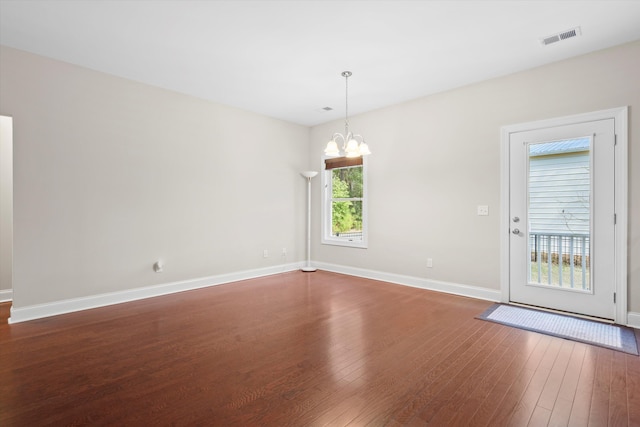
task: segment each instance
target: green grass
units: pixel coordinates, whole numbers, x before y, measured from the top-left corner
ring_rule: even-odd
[[[586,280],[585,287],[582,286],[582,267],[577,264],[574,268],[574,279],[573,288],[590,290],[590,273],[588,267],[586,271]],[[572,288],[571,283],[570,265],[566,264],[563,264],[562,271],[562,288]],[[551,285],[559,286],[559,265],[553,262],[551,271],[552,281]],[[543,262],[541,266],[541,278],[540,283],[545,284],[549,284],[548,279],[549,264],[547,262]],[[534,283],[538,283],[538,263],[534,261],[530,262],[531,268],[531,272],[530,281]]]

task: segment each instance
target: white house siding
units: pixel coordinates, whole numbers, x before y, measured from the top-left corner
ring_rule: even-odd
[[[530,157],[529,203],[529,218],[530,232],[545,234],[589,234],[590,193],[590,163],[588,151],[570,153]]]

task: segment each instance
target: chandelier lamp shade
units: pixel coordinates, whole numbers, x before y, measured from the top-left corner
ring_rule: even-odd
[[[362,136],[358,134],[354,134],[349,130],[348,109],[348,78],[352,75],[352,71],[344,71],[340,74],[345,78],[345,130],[344,134],[338,133],[334,133],[327,145],[324,152],[327,157],[359,157],[371,154],[371,152],[367,144]]]

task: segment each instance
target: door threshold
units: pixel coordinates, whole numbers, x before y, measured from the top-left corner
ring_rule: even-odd
[[[593,321],[610,324],[615,324],[615,320],[592,316],[554,309],[532,305],[525,304],[511,301],[507,304],[525,308],[529,308],[552,313],[580,318]]]

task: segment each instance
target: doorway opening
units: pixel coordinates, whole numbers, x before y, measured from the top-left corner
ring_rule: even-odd
[[[12,281],[13,275],[13,118],[5,116],[0,116],[0,238],[0,302],[12,301],[13,295],[13,285]]]

